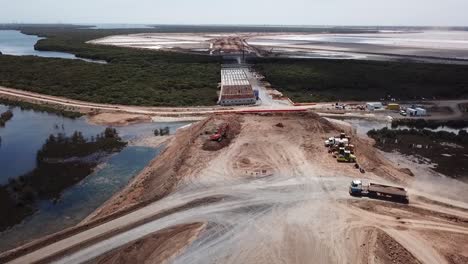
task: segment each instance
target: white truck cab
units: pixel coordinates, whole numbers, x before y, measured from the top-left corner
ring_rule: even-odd
[[[327,147],[331,146],[335,144],[335,139],[334,137],[330,137],[329,139],[325,141],[325,146]]]
[[[353,180],[350,185],[349,189],[349,193],[352,195],[361,195],[363,190],[362,181],[360,180]]]
[[[345,145],[349,144],[349,139],[347,138],[340,138],[330,137],[329,139],[325,141],[325,146],[328,147],[341,144]]]

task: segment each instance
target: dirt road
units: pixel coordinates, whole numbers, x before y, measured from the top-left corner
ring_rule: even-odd
[[[98,124],[118,125],[136,122],[142,122],[150,120],[163,122],[166,121],[197,121],[215,113],[229,113],[272,110],[269,105],[226,107],[217,106],[205,107],[149,107],[102,104],[93,103],[46,95],[15,89],[8,88],[0,86],[0,97],[38,104],[43,104],[60,109],[79,112],[91,115],[90,122]],[[305,110],[309,109],[309,106],[300,106],[300,107],[284,104],[275,104],[274,109],[278,111]]]
[[[418,196],[411,196],[409,205],[374,200],[354,198],[348,195],[347,187],[351,179],[363,177],[384,183],[395,181],[402,185],[410,185],[414,179],[396,168],[386,160],[365,140],[354,140],[359,163],[369,172],[363,175],[350,164],[338,164],[327,152],[323,145],[324,138],[346,129],[310,113],[276,114],[217,116],[176,135],[180,141],[172,141],[162,156],[162,162],[156,162],[125,190],[115,197],[119,202],[114,204],[110,202],[104,206],[114,210],[124,207],[126,198],[133,197],[131,204],[155,199],[160,182],[175,179],[175,185],[166,185],[167,195],[138,210],[108,222],[20,256],[10,263],[30,263],[41,260],[53,260],[57,263],[128,263],[134,255],[152,256],[161,250],[158,245],[169,243],[180,247],[177,253],[160,254],[153,262],[159,263],[165,260],[175,263],[307,263],[311,261],[322,263],[466,263],[468,239],[468,203],[457,201],[457,207],[446,205],[449,199],[430,192],[418,192]],[[205,134],[223,122],[240,123],[240,129],[234,132],[231,144],[217,150],[204,150],[209,134]],[[177,226],[182,226],[181,233],[191,235],[166,235],[173,232]],[[195,226],[192,232],[185,228],[195,223],[204,223],[206,227]],[[164,167],[170,168],[171,174],[166,177],[159,172]],[[170,158],[178,162],[168,165]],[[132,254],[119,254],[131,250]],[[100,212],[106,212],[106,208],[101,208]]]

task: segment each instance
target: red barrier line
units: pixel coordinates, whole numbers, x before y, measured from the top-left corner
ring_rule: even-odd
[[[270,110],[264,109],[266,110],[245,110],[231,111],[225,112],[227,111],[219,112],[213,112],[216,114],[220,114],[239,113],[282,113],[301,112],[305,112],[309,109],[286,109],[282,110],[280,109],[272,110],[274,109]]]
[[[316,103],[294,103],[294,106],[311,106],[316,105]]]

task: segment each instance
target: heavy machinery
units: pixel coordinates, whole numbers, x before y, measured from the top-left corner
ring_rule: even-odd
[[[349,144],[345,146],[345,150],[351,151],[349,152],[352,154],[354,154],[355,149],[354,145]]]
[[[393,201],[403,203],[409,203],[407,192],[405,188],[373,183],[370,183],[366,185],[360,180],[353,180],[350,185],[349,190],[350,195],[360,197],[364,196],[377,199],[381,199]]]
[[[340,135],[335,137],[331,137],[327,140],[325,142],[325,146],[328,147],[336,145],[340,145],[343,146],[349,144],[351,138],[344,133],[340,133]]]
[[[213,134],[210,138],[211,141],[216,141],[221,142],[226,136],[226,134],[229,129],[229,124],[224,123],[218,127],[218,129],[215,134]]]
[[[337,159],[338,162],[347,162],[352,163],[356,162],[356,156],[352,154],[351,155],[351,151],[347,150],[346,151],[344,147],[342,148],[340,148],[339,151]]]
[[[330,137],[329,139],[325,141],[325,147],[329,147],[337,145],[344,145],[349,144],[349,139],[347,138],[343,138],[343,139],[335,137]]]

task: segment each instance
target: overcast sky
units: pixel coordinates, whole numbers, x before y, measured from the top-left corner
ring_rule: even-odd
[[[290,25],[416,25],[439,26],[468,26],[468,0],[280,0],[236,0],[232,1],[216,0],[46,0],[0,0],[0,22],[5,23],[140,23],[167,24],[261,24]]]

